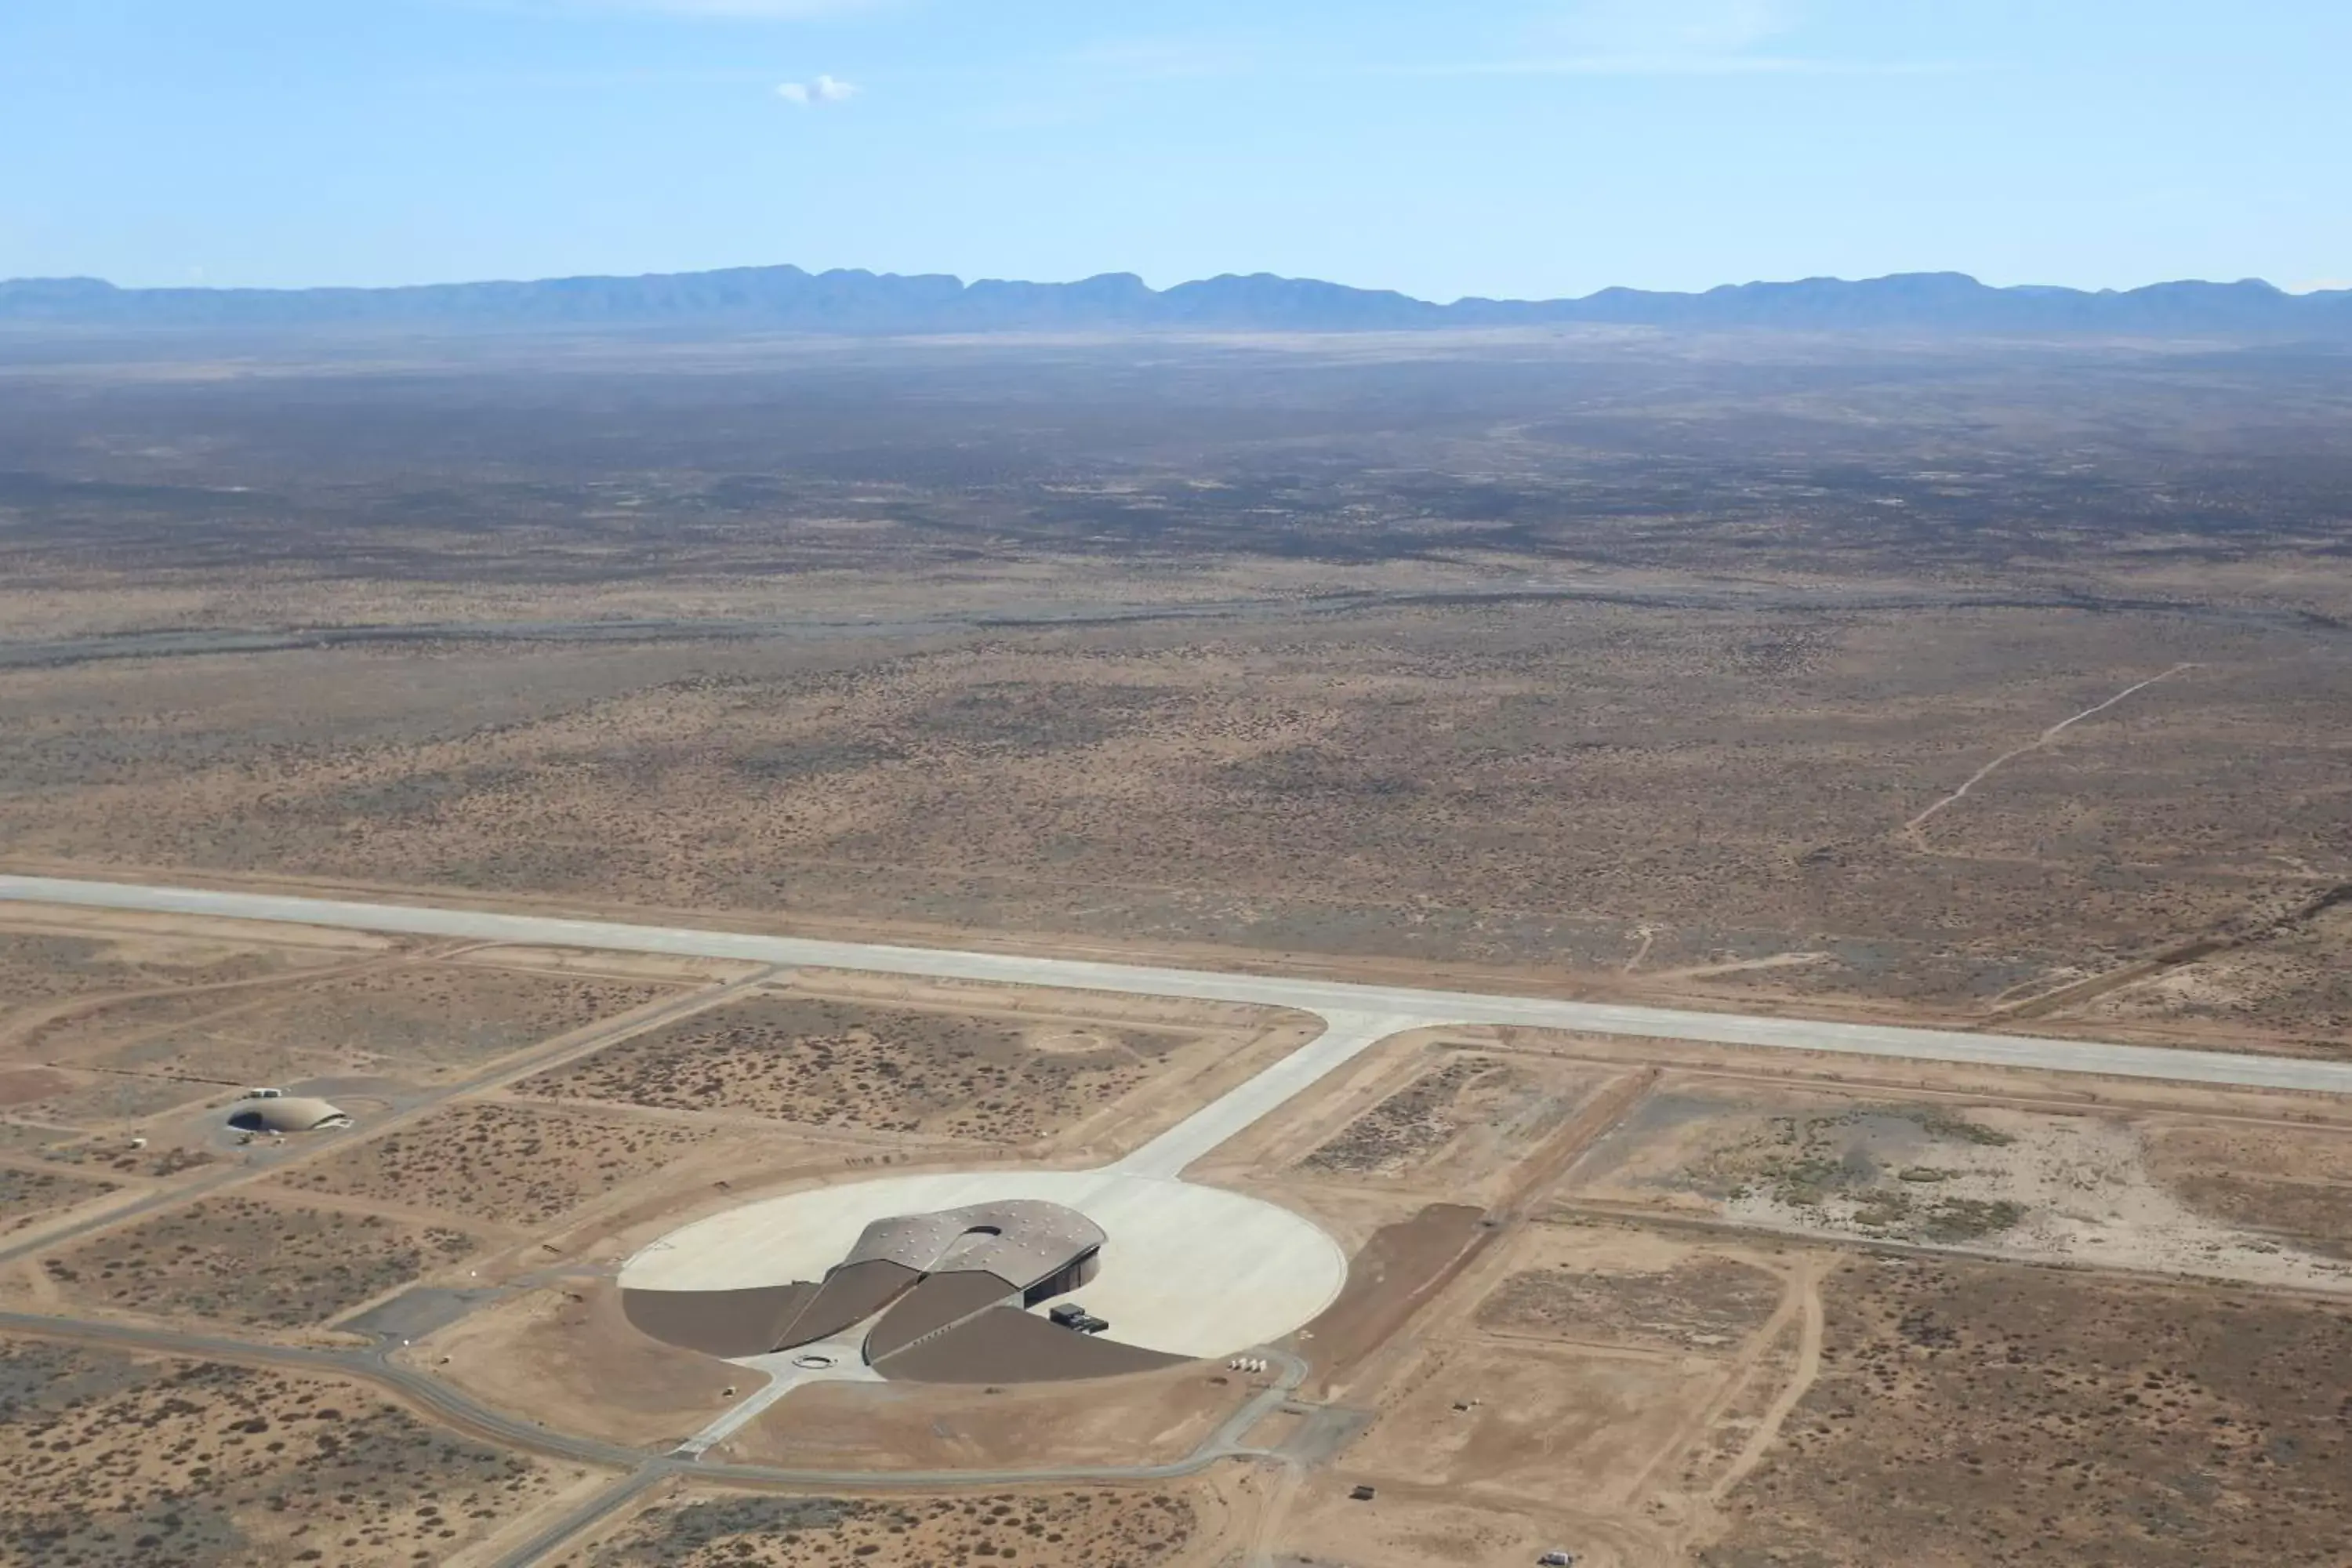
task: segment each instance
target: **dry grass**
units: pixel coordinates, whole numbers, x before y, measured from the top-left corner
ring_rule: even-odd
[[[319,1323],[474,1250],[475,1238],[454,1228],[401,1224],[382,1216],[216,1196],[117,1229],[44,1260],[43,1268],[71,1300],[165,1318],[186,1316],[257,1327],[287,1328]]]
[[[1478,1305],[1475,1321],[1483,1328],[1516,1334],[1670,1350],[1721,1349],[1751,1334],[1769,1319],[1783,1292],[1782,1281],[1763,1268],[1726,1258],[1705,1255],[1682,1258],[1657,1271],[1580,1268],[1571,1263],[1511,1274]]]
[[[2336,713],[2352,696],[2352,665],[2284,662],[2288,645],[2249,628],[2018,611],[1813,615],[1794,636],[1780,616],[1491,605],[1213,632],[1069,631],[806,671],[795,648],[708,654],[705,677],[674,676],[675,652],[605,653],[565,679],[591,683],[490,731],[441,732],[425,714],[379,712],[374,656],[319,655],[292,695],[323,730],[367,729],[367,743],[285,762],[274,790],[257,799],[240,765],[194,763],[152,733],[152,763],[122,780],[0,800],[0,826],[21,854],[337,876],[638,902],[1395,959],[1569,967],[1628,984],[1984,1009],[2305,896],[2345,852]],[[1901,826],[1985,762],[2054,721],[2185,658],[2200,665],[2000,772],[1910,844]],[[2281,981],[2273,1005],[2220,1021],[2317,1037],[2341,1010],[2326,986]],[[505,688],[522,703],[551,654],[420,666],[424,686]],[[215,687],[269,680],[268,658],[209,671]],[[2201,1025],[2208,1015],[2158,1005],[2145,1023]],[[2239,789],[2253,758],[2268,786]]]
[[[1301,1169],[1320,1173],[1386,1173],[1414,1165],[1451,1142],[1462,1131],[1469,1113],[1461,1104],[1466,1092],[1486,1080],[1503,1079],[1511,1069],[1495,1058],[1465,1054],[1449,1056],[1314,1150],[1299,1163]]]
[[[55,1213],[102,1196],[120,1189],[112,1183],[66,1175],[60,1173],[0,1166],[0,1232],[23,1229]]]
[[[113,1070],[183,1077],[226,1084],[275,1083],[336,1073],[372,1073],[415,1079],[446,1078],[662,996],[674,988],[627,981],[493,971],[467,965],[425,964],[374,970],[233,1000],[176,999],[144,1007],[104,1010],[37,1041],[37,1049],[85,1050],[89,1060]]]
[[[0,928],[0,1026],[16,1010],[112,993],[173,985],[213,984],[254,979],[292,969],[299,957],[221,942],[113,940],[79,934]]]
[[[469,1103],[440,1111],[422,1121],[358,1144],[327,1160],[310,1163],[278,1179],[280,1184],[299,1190],[354,1196],[474,1220],[520,1226],[541,1225],[557,1219],[581,1204],[670,1165],[708,1140],[709,1132],[659,1122],[629,1121],[575,1112],[551,1112],[496,1103]]]
[[[2032,1568],[2200,1568],[2212,1563],[2332,1565],[2342,1562],[2343,1521],[2352,1506],[2352,1436],[2341,1380],[2325,1373],[2352,1358],[2352,1321],[2339,1306],[2003,1265],[1856,1260],[1832,1277],[1822,1372],[1785,1427],[1781,1446],[1734,1499],[1730,1536],[1699,1556],[1706,1568],[1874,1568],[1888,1563],[1997,1562]]]
[[[945,1563],[1006,1563],[1049,1568],[1148,1568],[1182,1547],[1195,1530],[1193,1510],[1183,1498],[1165,1493],[1097,1489],[1063,1493],[1005,1493],[886,1501],[847,1499],[713,1498],[649,1509],[612,1540],[591,1550],[557,1560],[567,1568],[791,1568],[822,1564],[878,1568],[933,1568]]]
[[[723,1110],[803,1124],[1003,1141],[1029,1140],[1058,1130],[1146,1082],[1151,1058],[1181,1043],[1181,1035],[1095,1027],[1080,1049],[1067,1048],[1068,1032],[1041,1049],[1024,1027],[998,1020],[794,996],[765,996],[737,1002],[605,1048],[582,1060],[526,1079],[516,1087],[522,1093],[693,1110]]]
[[[346,1384],[205,1363],[148,1361],[26,1341],[0,1341],[0,1561],[30,1568],[240,1568],[261,1563],[384,1565],[441,1561],[552,1495],[559,1479],[544,1465],[434,1431],[367,1392]]]

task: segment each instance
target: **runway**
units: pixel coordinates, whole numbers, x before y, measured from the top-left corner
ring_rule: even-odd
[[[685,956],[1239,1003],[1304,1010],[1344,1026],[1377,1018],[1382,1034],[1335,1026],[1328,1062],[1307,1047],[1295,1083],[1250,1084],[1172,1131],[1148,1166],[1158,1174],[1187,1149],[1214,1146],[1315,1077],[1390,1033],[1425,1026],[1498,1024],[1726,1045],[2248,1088],[2352,1095],[2352,1064],[2096,1042],[1462,993],[1318,980],[563,919],[430,907],[20,876],[0,876],[0,900],[270,921],[367,931]]]

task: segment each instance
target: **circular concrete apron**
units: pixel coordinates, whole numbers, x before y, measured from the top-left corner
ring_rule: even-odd
[[[1171,1179],[1101,1172],[989,1172],[914,1174],[813,1189],[750,1204],[686,1226],[648,1245],[625,1263],[618,1281],[625,1289],[675,1291],[733,1290],[821,1279],[872,1220],[1005,1199],[1043,1199],[1077,1210],[1107,1232],[1097,1276],[1074,1293],[1090,1312],[1109,1321],[1108,1340],[1176,1355],[1215,1358],[1275,1341],[1312,1319],[1336,1298],[1347,1277],[1347,1258],[1338,1243],[1312,1221],[1263,1200]]]

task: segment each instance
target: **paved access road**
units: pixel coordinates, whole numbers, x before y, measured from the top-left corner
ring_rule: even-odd
[[[1396,1029],[1489,1023],[1657,1038],[2252,1088],[2352,1094],[2352,1064],[2093,1042],[1459,993],[1327,981],[618,923],[451,909],[18,876],[0,876],[0,900],[284,922],[381,932],[727,959],[993,983],[1051,986],[1287,1007],[1349,1020],[1375,1017]],[[1238,1104],[1215,1119],[1229,1136],[1243,1121]]]
[[[1278,1347],[1254,1347],[1249,1353],[1267,1359],[1276,1373],[1187,1454],[1176,1459],[1142,1465],[1068,1465],[1036,1468],[832,1470],[718,1462],[674,1452],[651,1452],[556,1430],[508,1415],[389,1358],[389,1345],[370,1349],[331,1349],[292,1346],[79,1317],[0,1311],[0,1333],[200,1361],[281,1367],[296,1372],[351,1378],[390,1390],[456,1430],[523,1451],[591,1466],[634,1472],[648,1466],[671,1473],[767,1487],[904,1489],[1178,1479],[1205,1469],[1223,1458],[1265,1453],[1240,1441],[1265,1413],[1291,1398],[1309,1370],[1305,1362]]]

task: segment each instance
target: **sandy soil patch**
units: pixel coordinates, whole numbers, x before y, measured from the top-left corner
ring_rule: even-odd
[[[1780,1276],[1750,1261],[1643,1232],[1599,1234],[1580,1229],[1563,1234],[1547,1229],[1531,1237],[1513,1253],[1517,1270],[1506,1277],[1475,1308],[1475,1322],[1486,1332],[1570,1341],[1583,1344],[1668,1352],[1722,1352],[1738,1345],[1768,1323],[1787,1289]]]
[[[933,1385],[823,1384],[798,1389],[729,1442],[719,1458],[798,1468],[845,1469],[984,1468],[1166,1462],[1187,1455],[1250,1394],[1251,1377],[1213,1365],[1192,1365],[1077,1384]]]
[[[2150,1173],[2179,1200],[2207,1219],[2292,1247],[2339,1258],[2352,1258],[2352,1137],[2330,1131],[2218,1125],[2206,1127],[2166,1126],[2150,1128],[2146,1134],[2146,1154]]]
[[[2352,1289],[2352,1267],[2204,1215],[2187,1206],[2150,1173],[2139,1128],[2126,1118],[1670,1082],[1578,1162],[1559,1194],[1567,1204],[1636,1205],[1706,1214],[1744,1226],[1787,1234],[1882,1240],[2030,1259],[2184,1273],[2329,1289]]]
[[[1213,1152],[1201,1167],[1242,1180],[1399,1194],[1492,1205],[1506,1202],[1529,1158],[1570,1126],[1612,1079],[1610,1066],[1563,1060],[1536,1052],[1464,1044],[1436,1031],[1412,1031],[1382,1042]]]
[[[124,1568],[167,1563],[192,1568],[241,1568],[260,1563],[384,1565],[446,1561],[549,1499],[586,1472],[509,1455],[429,1427],[366,1390],[341,1382],[203,1363],[145,1360],[29,1341],[0,1342],[0,1561]]]
[[[73,1087],[78,1080],[54,1068],[35,1067],[16,1068],[0,1068],[0,1109],[9,1109],[52,1100]]]
[[[960,1497],[893,1499],[703,1497],[657,1504],[643,1511],[604,1542],[555,1559],[561,1568],[794,1568],[818,1563],[863,1568],[932,1568],[950,1563],[1006,1562],[1046,1568],[1158,1568],[1181,1560],[1198,1528],[1197,1513],[1186,1495],[1167,1490],[1091,1489],[1083,1490],[998,1492]]]
[[[747,1394],[758,1379],[742,1369],[652,1340],[626,1322],[617,1291],[609,1280],[578,1279],[531,1289],[474,1311],[402,1352],[403,1358],[499,1408],[546,1421],[553,1427],[631,1445],[673,1446],[709,1424],[727,1407],[723,1390],[731,1385]]]
[[[320,1322],[467,1255],[477,1246],[474,1237],[452,1228],[397,1223],[383,1217],[228,1196],[206,1199],[104,1234],[43,1260],[43,1270],[73,1301],[153,1317],[188,1316],[260,1327],[289,1328]]]
[[[106,932],[25,928],[45,910],[0,905],[0,1038],[5,1038],[11,1019],[56,1004],[112,994],[161,988],[219,985],[298,972],[304,966],[332,961],[336,954],[276,949],[223,938],[177,937],[132,930]]]
[[[21,1100],[6,1112],[13,1121],[60,1129],[59,1138],[71,1137],[70,1130],[103,1128],[135,1121],[222,1094],[220,1084],[110,1073],[89,1073],[42,1068],[18,1070],[17,1081],[28,1092],[38,1088],[39,1097]]]
[[[380,1074],[428,1080],[449,1078],[545,1039],[652,1002],[677,988],[646,982],[480,970],[445,963],[378,969],[281,991],[226,1009],[208,1010],[200,998],[183,998],[119,1017],[110,1009],[80,1021],[75,1033],[98,1032],[109,1042],[89,1050],[88,1059],[113,1069],[204,1079],[228,1085],[275,1084],[313,1077]],[[44,1048],[68,1049],[74,1041],[44,1039]]]
[[[1341,1464],[1367,1475],[1582,1507],[1621,1507],[1628,1503],[1649,1468],[1682,1441],[1682,1435],[1726,1382],[1729,1369],[1717,1358],[1613,1355],[1517,1343],[1476,1342],[1433,1349],[1402,1397],[1383,1404],[1381,1417]]]
[[[2129,1123],[2089,1118],[2050,1118],[1986,1108],[1972,1113],[1969,1124],[1998,1131],[2004,1142],[1942,1142],[1927,1156],[1937,1163],[1895,1167],[1892,1184],[1882,1169],[1871,1181],[1813,1192],[1759,1183],[1732,1195],[1724,1213],[1737,1223],[1808,1234],[1857,1234],[1988,1251],[2010,1258],[2191,1274],[2244,1281],[2352,1291],[2352,1264],[2284,1247],[2264,1235],[2224,1224],[2192,1210],[2150,1176],[2139,1131]],[[1925,1188],[1934,1195],[1922,1201],[1905,1189]]]
[[[667,1122],[520,1107],[496,1102],[474,1102],[445,1109],[420,1121],[350,1147],[276,1178],[281,1187],[384,1201],[469,1219],[523,1226],[550,1223],[586,1202],[668,1167],[709,1142],[711,1131]]]
[[[1101,1043],[1092,1051],[1041,1050],[1031,1045],[1025,1027],[1008,1021],[796,995],[765,995],[740,1001],[608,1047],[580,1062],[525,1079],[517,1092],[685,1110],[724,1110],[809,1125],[1006,1142],[1033,1139],[1061,1129],[1137,1089],[1187,1037],[1177,1033],[1130,1028],[1101,1031]]]
[[[1393,1482],[1381,1483],[1379,1496],[1368,1504],[1349,1497],[1356,1471],[1308,1479],[1279,1527],[1279,1551],[1270,1558],[1274,1568],[1487,1568],[1495,1564],[1531,1564],[1543,1551],[1573,1546],[1580,1568],[1622,1568],[1629,1559],[1613,1549],[1609,1534],[1597,1534],[1591,1519],[1563,1520],[1549,1510],[1541,1517],[1515,1510],[1507,1500],[1448,1499],[1433,1490],[1407,1492]],[[1656,1560],[1647,1555],[1630,1560],[1646,1563]]]
[[[1318,1144],[1295,1166],[1303,1173],[1351,1180],[1397,1180],[1461,1192],[1516,1164],[1591,1098],[1607,1077],[1601,1069],[1578,1069],[1536,1058],[1477,1051],[1433,1051],[1416,1077]]]
[[[1784,1427],[1781,1443],[1732,1500],[1729,1535],[1697,1556],[1704,1568],[1996,1562],[2029,1568],[2202,1568],[2206,1563],[2332,1563],[2341,1559],[2343,1521],[2352,1510],[2352,1452],[2338,1369],[2352,1357],[2352,1323],[2339,1308],[2220,1289],[1962,1260],[1853,1260],[1832,1275],[1822,1372]]]
[[[120,1190],[115,1183],[67,1175],[60,1173],[0,1166],[0,1233],[21,1230],[62,1211]]]

